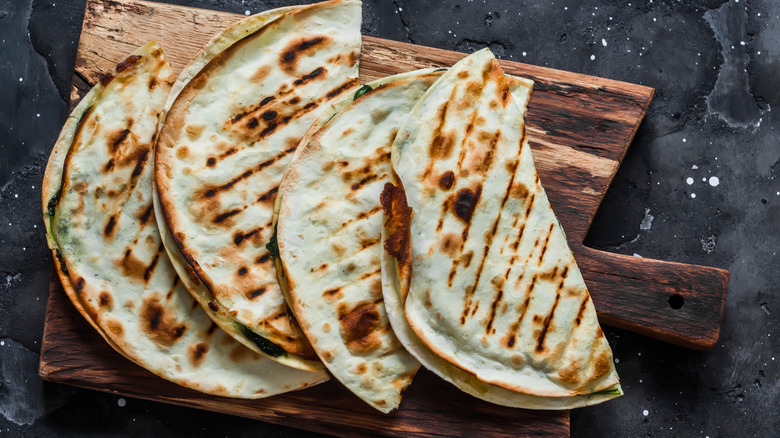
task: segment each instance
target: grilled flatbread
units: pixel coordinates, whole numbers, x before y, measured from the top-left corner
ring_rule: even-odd
[[[216,326],[183,286],[163,250],[152,207],[152,167],[150,160],[160,115],[171,86],[172,71],[158,46],[151,42],[135,52],[101,80],[83,99],[68,119],[50,157],[43,185],[43,204],[48,243],[54,254],[56,268],[66,293],[79,311],[116,351],[155,374],[178,384],[214,395],[244,398],[260,398],[313,385],[327,379],[326,375],[292,369],[253,352],[234,340]]]
[[[360,1],[336,0],[308,6],[297,7],[259,19],[251,17],[216,38],[186,72],[179,92],[171,99],[156,151],[156,181],[159,199],[158,215],[170,233],[163,240],[180,273],[187,272],[189,289],[202,305],[211,309],[221,327],[245,345],[286,365],[307,370],[322,370],[322,364],[295,322],[277,282],[271,254],[266,247],[273,235],[273,206],[281,176],[299,142],[318,115],[339,97],[352,93],[358,82],[358,59],[360,51]]]
[[[382,194],[389,214],[386,246],[398,276],[396,286],[405,317],[416,339],[406,336],[410,344],[419,341],[435,355],[489,385],[527,395],[559,398],[598,394],[598,400],[621,394],[609,346],[600,328],[590,296],[538,178],[524,128],[521,109],[515,104],[500,66],[487,49],[463,59],[439,79],[420,100],[394,142],[391,161],[398,180]]]
[[[292,309],[305,334],[329,371],[356,395],[381,412],[390,412],[399,406],[402,394],[419,368],[419,364],[397,341],[387,320],[382,299],[380,268],[382,216],[379,195],[390,170],[390,149],[395,135],[418,99],[441,74],[430,69],[384,78],[366,85],[361,91],[372,90],[358,98],[351,95],[335,106],[347,106],[334,115],[324,114],[328,124],[304,139],[285,173],[278,196],[279,212],[277,232],[283,287],[287,286]]]

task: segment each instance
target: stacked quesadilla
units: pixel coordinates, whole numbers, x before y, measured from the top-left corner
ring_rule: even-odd
[[[350,95],[358,84],[358,61],[361,45],[360,26],[361,20],[360,1],[334,0],[313,5],[288,8],[243,21],[216,38],[183,74],[170,99],[156,150],[156,185],[159,197],[157,213],[164,231],[166,248],[191,292],[204,307],[211,309],[221,327],[245,345],[285,365],[317,372],[323,367],[289,311],[276,278],[273,262],[276,248],[266,247],[273,234],[273,207],[281,176],[304,134],[321,112],[342,95]]]
[[[401,342],[426,366],[467,392],[501,404],[544,409],[570,408],[596,403],[622,394],[609,346],[599,326],[592,301],[536,173],[523,122],[523,111],[514,100],[499,64],[487,49],[461,60],[426,91],[395,138],[392,148],[393,183],[388,183],[381,197],[387,219],[384,240],[386,249],[384,295],[391,322]]]
[[[289,368],[255,353],[234,340],[216,326],[183,286],[163,249],[152,205],[152,152],[160,116],[170,89],[171,69],[158,46],[152,42],[139,49],[110,72],[87,94],[69,117],[53,150],[46,171],[43,187],[43,204],[48,243],[54,254],[55,266],[67,294],[80,313],[116,351],[159,376],[181,385],[214,395],[245,398],[260,398],[313,385],[328,379],[326,375]]]
[[[523,121],[533,82],[505,75],[489,50],[478,51],[449,69],[427,69],[390,76],[359,87],[360,1],[335,0],[277,9],[246,18],[213,38],[171,85],[172,72],[159,47],[148,43],[116,67],[84,98],[68,120],[49,160],[43,192],[47,236],[64,289],[77,309],[116,351],[163,378],[210,394],[255,399],[327,381],[326,369],[367,404],[384,413],[396,409],[421,364],[468,394],[500,405],[539,409],[565,409],[598,403],[622,394],[609,346],[599,326],[592,300],[537,176]]]

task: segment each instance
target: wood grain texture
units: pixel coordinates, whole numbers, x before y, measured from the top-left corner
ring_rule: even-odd
[[[135,365],[111,349],[70,303],[58,281],[53,276],[49,297],[39,373],[46,380],[127,396],[210,410],[337,436],[440,437],[479,437],[524,436],[569,437],[569,411],[536,411],[506,408],[478,400],[459,391],[427,371],[421,371],[405,394],[401,409],[388,415],[380,413],[367,405],[334,380],[312,388],[259,400],[244,400],[214,397],[170,383]]]
[[[705,350],[713,347],[718,339],[728,281],[728,271],[612,254],[584,247],[582,243],[598,207],[651,100],[654,90],[642,86],[501,60],[504,71],[536,81],[527,116],[528,131],[539,175],[564,229],[592,295],[602,322],[691,348]],[[364,434],[375,428],[390,436],[418,436],[528,434],[568,435],[568,414],[501,409],[463,395],[425,371],[419,375],[407,393],[400,411],[390,416],[379,415],[335,383],[262,401],[251,402],[214,398],[167,383],[116,355],[71,307],[55,278],[50,296],[41,357],[41,376],[48,380],[128,395],[234,414],[331,434]],[[179,71],[213,35],[244,16],[136,0],[88,0],[74,75],[71,104],[75,104],[103,74],[139,46],[154,38],[160,43],[175,70]],[[360,70],[362,82],[417,68],[452,65],[465,54],[364,36]],[[669,305],[670,297],[682,304],[678,310]]]

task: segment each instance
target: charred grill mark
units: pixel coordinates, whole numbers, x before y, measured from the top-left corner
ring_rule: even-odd
[[[83,277],[79,277],[76,281],[74,286],[77,293],[80,294],[82,293],[84,288],[86,284],[85,280]]]
[[[447,171],[440,176],[438,183],[439,187],[443,190],[449,190],[453,186],[455,178],[453,171]]]
[[[541,266],[543,258],[546,252],[550,237],[554,227],[554,223],[552,223],[549,228],[548,233],[546,237],[540,253],[539,260],[538,258],[537,266]]]
[[[337,87],[333,89],[326,94],[326,98],[329,100],[341,94],[345,91],[359,84],[359,78],[354,78],[349,80]]]
[[[216,158],[212,157],[209,157],[207,160],[207,166],[209,167],[213,167],[216,163]]]
[[[247,267],[242,267],[237,271],[238,275],[243,276],[247,274],[248,272],[248,271]]]
[[[362,281],[372,277],[381,273],[381,268],[364,274],[360,277],[359,277],[357,281]]]
[[[104,230],[104,234],[106,237],[110,237],[114,234],[113,233],[116,223],[116,219],[115,215],[112,215],[105,226]]]
[[[261,288],[247,292],[246,297],[251,300],[253,300],[260,296],[261,296],[267,291],[267,287],[261,287]]]
[[[327,298],[332,297],[339,293],[341,291],[341,287],[336,287],[338,288],[334,288],[324,291],[322,295]]]
[[[135,167],[132,173],[131,178],[135,178],[139,176],[143,170],[144,167],[147,161],[149,150],[147,149],[142,152],[139,157]]]
[[[299,86],[311,81],[322,75],[328,71],[324,67],[319,67],[314,70],[298,79],[294,80],[294,85]]]
[[[116,72],[120,73],[136,65],[143,57],[136,55],[129,56],[123,61],[116,66]]]
[[[271,257],[269,253],[267,253],[259,257],[255,260],[256,264],[262,264],[267,263],[270,259]]]
[[[153,210],[153,204],[149,204],[141,213],[138,217],[139,221],[142,225],[144,225],[150,220]]]
[[[373,174],[375,175],[369,175],[363,178],[359,181],[353,184],[352,183],[351,189],[353,192],[358,190],[366,184],[378,178],[378,175]]]
[[[588,302],[590,298],[588,293],[586,294],[580,305],[575,321],[576,325],[579,326]]]
[[[539,336],[536,348],[536,352],[539,353],[544,350],[544,341],[546,337],[551,322],[559,302],[560,296],[560,290],[563,284],[563,279],[559,285],[553,305],[551,310],[549,314],[544,318],[542,330]]]
[[[237,208],[220,214],[215,217],[213,221],[215,223],[221,223],[244,210],[242,209]]]
[[[314,51],[312,49],[324,42],[328,42],[329,38],[325,36],[318,36],[308,39],[301,39],[300,41],[291,43],[285,48],[280,56],[279,62],[282,69],[289,73],[295,70],[299,56],[305,53]]]
[[[277,192],[278,192],[279,186],[277,186],[260,196],[257,200],[259,202],[265,202],[271,200],[273,200]]]
[[[239,182],[249,177],[256,172],[259,172],[272,165],[277,161],[282,159],[287,155],[295,151],[297,144],[296,147],[292,147],[285,150],[279,154],[261,163],[254,168],[247,170],[240,175],[234,178],[226,183],[219,186],[213,186],[204,192],[204,197],[209,198],[214,197],[218,191],[228,190],[229,189]]]
[[[525,217],[527,220],[529,216],[535,200],[535,193],[532,193],[530,198],[529,203],[526,209],[525,213]]]
[[[148,283],[149,280],[159,260],[160,254],[164,249],[161,243],[157,253],[150,264],[145,270],[143,275],[144,281]]]
[[[263,229],[263,227],[260,227],[249,231],[245,233],[238,230],[234,236],[234,243],[235,245],[239,245],[246,239],[251,237]]]
[[[212,335],[216,330],[219,327],[212,321],[208,329],[207,328],[207,333],[208,335]]]
[[[499,289],[494,300],[491,305],[490,317],[487,325],[486,326],[486,335],[491,333],[493,323],[495,318],[497,307],[501,300],[503,295],[503,289]]]
[[[451,200],[452,204],[452,209],[455,213],[457,217],[467,224],[469,224],[480,198],[482,190],[482,186],[481,184],[473,191],[468,188],[461,189],[453,200]]]
[[[269,96],[264,98],[261,102],[254,107],[246,110],[232,117],[231,122],[235,124],[248,115],[257,111],[268,104],[277,98],[274,96]]]
[[[382,211],[382,207],[378,206],[368,211],[365,211],[358,214],[352,219],[350,219],[342,223],[339,228],[336,232],[340,231],[353,222],[360,221]]]
[[[103,169],[104,173],[107,173],[113,169],[114,165],[114,160],[112,157],[106,164]]]
[[[112,155],[115,154],[122,142],[124,142],[130,133],[130,129],[123,129],[113,135],[110,140],[109,148]]]
[[[445,140],[442,134],[442,129],[445,123],[450,102],[452,102],[458,87],[454,87],[449,98],[446,102],[443,107],[440,108],[438,113],[439,117],[439,122],[433,132],[433,139],[429,147],[429,159],[421,179],[426,180],[431,173],[435,159],[441,157],[445,151],[441,150]],[[450,135],[447,144],[451,152],[453,146],[450,142],[454,142],[454,138]]]

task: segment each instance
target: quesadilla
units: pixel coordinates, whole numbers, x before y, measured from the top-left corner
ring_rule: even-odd
[[[338,115],[324,114],[327,124],[306,136],[285,173],[278,195],[277,239],[280,257],[280,282],[287,291],[291,308],[314,349],[332,374],[361,399],[381,412],[390,412],[399,406],[402,393],[411,382],[420,364],[398,343],[386,318],[382,298],[380,270],[382,217],[379,196],[390,169],[390,147],[396,133],[419,97],[441,75],[430,69],[383,78],[361,88],[366,94],[355,93],[338,103]]]
[[[221,36],[217,36],[185,73],[177,95],[172,96],[156,149],[155,177],[160,220],[164,223],[166,248],[194,297],[212,311],[221,327],[245,345],[286,365],[307,370],[322,370],[322,365],[295,321],[277,282],[272,258],[273,206],[281,176],[299,142],[319,114],[334,100],[352,93],[358,84],[361,12],[359,0],[335,0],[242,21]]]
[[[387,217],[385,247],[392,259],[386,262],[395,273],[386,283],[397,292],[397,312],[402,312],[410,333],[404,334],[404,324],[394,328],[412,353],[422,345],[436,356],[430,361],[435,369],[466,386],[474,379],[451,375],[452,369],[459,369],[491,387],[535,397],[560,398],[581,397],[576,403],[589,404],[622,394],[610,348],[600,328],[589,293],[536,173],[519,105],[515,103],[499,64],[487,49],[461,60],[438,80],[419,101],[392,146],[392,165],[396,180],[382,194]],[[564,407],[546,400],[525,400],[552,408]],[[486,398],[502,399],[495,392]],[[439,358],[449,365],[441,367]]]
[[[243,398],[259,398],[306,387],[327,380],[327,376],[286,367],[253,352],[234,340],[216,326],[183,286],[163,249],[152,206],[152,166],[150,161],[160,116],[171,86],[172,71],[157,44],[149,43],[136,51],[103,78],[82,100],[69,117],[51,154],[43,185],[43,205],[48,243],[53,252],[56,269],[67,294],[80,313],[116,351],[157,375],[180,385],[214,395]]]

